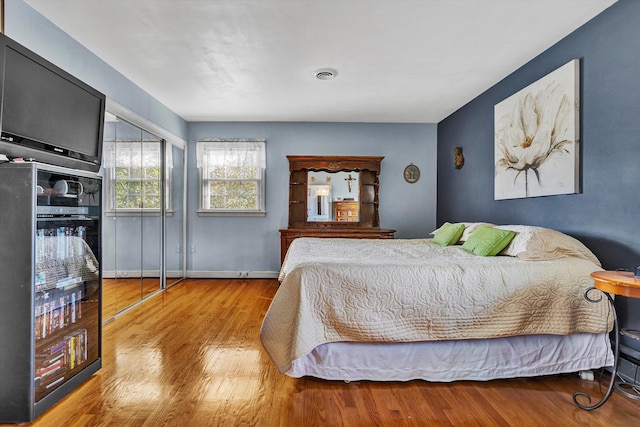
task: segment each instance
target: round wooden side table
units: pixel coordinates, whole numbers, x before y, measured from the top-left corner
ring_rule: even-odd
[[[593,405],[585,405],[578,402],[578,396],[586,397],[589,404],[591,403],[591,399],[589,395],[583,392],[578,392],[574,393],[573,398],[574,402],[579,408],[587,410],[593,410],[605,403],[610,396],[614,387],[627,396],[636,399],[640,399],[640,394],[638,394],[638,387],[633,384],[623,383],[617,383],[616,381],[618,370],[619,348],[619,330],[617,314],[615,308],[613,299],[611,295],[617,295],[634,298],[640,298],[640,278],[636,277],[631,272],[617,271],[597,271],[590,274],[594,281],[594,287],[591,287],[584,291],[584,296],[588,301],[595,302],[599,302],[601,298],[595,299],[588,295],[591,290],[596,289],[602,292],[608,298],[614,319],[614,363],[611,375],[611,380],[606,392],[600,401]],[[624,335],[629,335],[640,340],[640,334],[636,337],[632,333],[623,331]],[[627,387],[631,389],[632,393],[625,391]]]

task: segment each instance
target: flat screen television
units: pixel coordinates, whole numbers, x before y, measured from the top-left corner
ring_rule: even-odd
[[[0,153],[10,158],[22,158],[27,161],[41,162],[70,168],[97,172],[101,166],[105,106],[106,100],[103,94],[6,36],[0,33],[0,76],[2,85],[0,89],[1,102],[0,109]]]

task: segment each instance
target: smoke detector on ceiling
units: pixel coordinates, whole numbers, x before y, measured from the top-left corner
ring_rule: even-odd
[[[332,79],[337,76],[337,71],[332,69],[324,68],[326,69],[320,69],[315,71],[314,74],[315,77],[320,80],[328,80]]]

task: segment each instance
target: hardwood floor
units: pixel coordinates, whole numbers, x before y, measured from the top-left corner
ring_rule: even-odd
[[[130,306],[160,289],[160,278],[139,277],[137,278],[103,278],[102,303],[102,316],[104,320],[112,318],[120,311]]]
[[[29,425],[38,426],[402,426],[635,426],[640,418],[640,403],[614,392],[610,400],[598,410],[588,412],[575,408],[571,394],[578,389],[599,397],[597,383],[580,380],[577,375],[479,382],[433,383],[414,381],[404,383],[332,382],[309,378],[295,379],[279,374],[262,348],[258,336],[263,317],[277,288],[276,280],[186,280],[126,312],[105,325],[103,336],[103,368],[77,390]]]

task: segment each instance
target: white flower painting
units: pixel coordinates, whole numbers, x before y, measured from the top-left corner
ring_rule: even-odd
[[[497,200],[579,193],[579,60],[575,59],[528,86],[495,106],[495,199]]]

